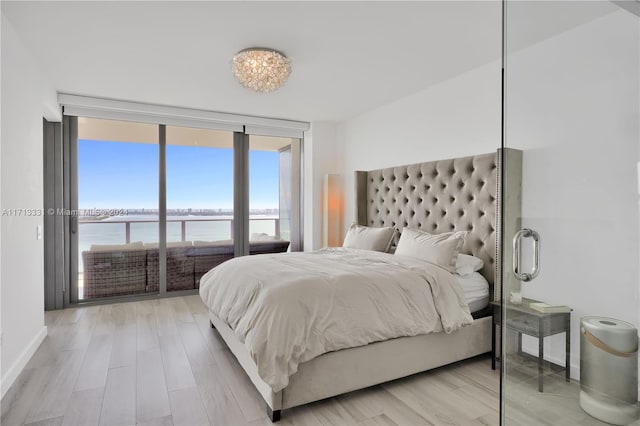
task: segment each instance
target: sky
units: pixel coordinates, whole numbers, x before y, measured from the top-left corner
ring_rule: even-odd
[[[155,144],[78,140],[78,185],[79,209],[101,208],[158,209],[158,164],[159,146]],[[233,206],[233,149],[167,145],[167,209],[201,208],[230,210]],[[279,179],[278,152],[250,150],[250,209],[278,208]]]

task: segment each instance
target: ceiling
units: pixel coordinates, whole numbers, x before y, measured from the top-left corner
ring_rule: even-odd
[[[2,12],[47,74],[56,90],[63,92],[235,113],[307,121],[348,119],[500,58],[501,48],[501,3],[497,1],[424,1],[402,2],[363,1],[356,2],[308,1],[286,2],[253,1],[211,2],[165,1],[120,2],[78,1],[64,2],[2,1]],[[266,94],[253,92],[239,85],[230,73],[230,60],[237,51],[252,46],[267,46],[284,52],[293,61],[293,72],[287,84],[280,90]],[[579,2],[594,4],[561,16],[533,11],[516,40],[518,46],[526,46],[611,11],[610,2]]]

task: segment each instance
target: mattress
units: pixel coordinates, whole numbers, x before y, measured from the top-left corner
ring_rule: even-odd
[[[467,302],[469,306],[470,312],[474,313],[485,308],[489,303],[489,285],[486,279],[479,272],[474,272],[474,273],[462,276],[455,274],[455,276],[460,284]]]

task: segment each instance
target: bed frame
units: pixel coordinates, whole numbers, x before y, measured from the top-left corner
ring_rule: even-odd
[[[356,171],[356,223],[368,226],[395,226],[400,231],[406,226],[436,233],[451,231],[469,231],[462,252],[482,258],[485,266],[480,272],[489,281],[491,298],[498,301],[501,297],[501,241],[509,241],[517,229],[515,220],[501,221],[502,202],[509,203],[510,218],[519,217],[520,196],[501,200],[502,185],[509,184],[510,194],[518,194],[521,180],[521,151],[501,149],[494,153],[423,163],[364,172]],[[216,328],[267,404],[267,412],[272,422],[279,421],[282,410],[400,378],[492,351],[492,319],[488,309],[480,315],[474,315],[474,323],[450,334],[440,333],[392,339],[363,346],[326,353],[298,366],[298,372],[291,377],[288,386],[279,392],[274,392],[258,375],[257,368],[245,346],[228,326],[210,311],[211,326]],[[508,168],[504,160],[509,157]]]

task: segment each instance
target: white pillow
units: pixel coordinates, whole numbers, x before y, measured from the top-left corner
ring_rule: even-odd
[[[352,224],[348,230],[343,243],[343,247],[352,248],[371,250],[385,252],[390,248],[396,230],[392,227],[384,227],[378,228],[363,226]]]
[[[451,232],[436,234],[430,234],[426,232],[404,228],[396,248],[395,255],[414,257],[423,260],[436,264],[444,268],[453,273],[456,271],[456,262],[459,252],[462,248],[467,231]]]
[[[167,242],[166,245],[167,248],[179,248],[190,247],[193,245],[192,241],[182,241],[178,242]],[[144,247],[147,248],[155,249],[159,248],[159,243],[155,242],[153,243],[144,243]]]
[[[455,266],[457,274],[463,276],[473,274],[471,273],[479,271],[483,268],[484,264],[483,260],[474,256],[460,253],[456,260],[456,266]]]
[[[141,250],[145,248],[142,241],[137,241],[130,243],[126,244],[108,245],[110,244],[104,245],[90,245],[90,251],[111,251],[134,250]]]
[[[196,240],[194,241],[193,242],[193,246],[197,247],[218,246],[230,246],[234,245],[233,240],[226,240],[208,241],[204,241]]]
[[[252,233],[249,240],[252,241],[278,241],[278,238],[275,236],[271,236],[265,233]]]

